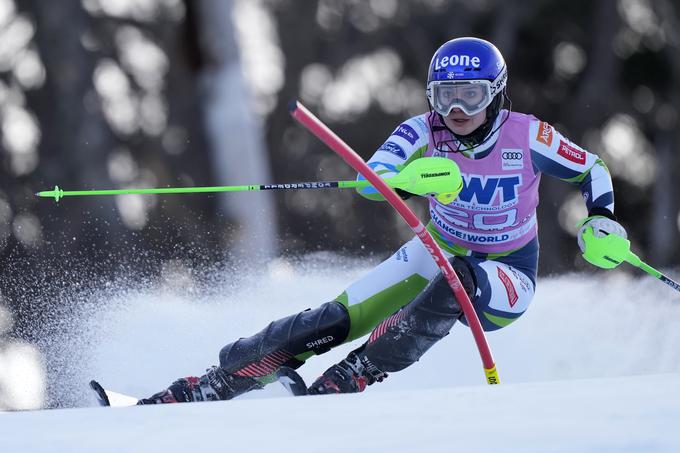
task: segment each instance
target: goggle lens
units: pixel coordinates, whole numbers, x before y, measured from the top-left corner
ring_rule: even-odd
[[[490,84],[482,82],[477,83],[445,82],[433,82],[431,89],[431,102],[435,111],[444,116],[448,115],[455,107],[460,108],[466,115],[471,116],[480,112],[490,104],[492,99],[491,96]]]

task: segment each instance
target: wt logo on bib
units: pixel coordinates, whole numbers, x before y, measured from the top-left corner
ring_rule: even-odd
[[[501,201],[504,203],[517,199],[517,188],[521,183],[521,177],[518,175],[503,177],[497,177],[463,176],[463,180],[464,186],[459,195],[459,200],[470,203],[474,198],[481,205],[489,205],[499,193],[502,197]]]

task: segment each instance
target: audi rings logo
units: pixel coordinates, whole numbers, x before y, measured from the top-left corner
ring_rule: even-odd
[[[524,168],[524,161],[523,157],[524,153],[524,150],[520,148],[505,148],[501,150],[502,161],[501,161],[503,170],[514,171]]]
[[[508,160],[520,160],[523,158],[523,154],[521,152],[517,152],[505,151],[502,154],[502,158]]]

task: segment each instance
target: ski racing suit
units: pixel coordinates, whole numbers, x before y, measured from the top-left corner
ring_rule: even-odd
[[[414,159],[432,156],[442,156],[454,160],[460,167],[464,185],[456,201],[445,206],[434,198],[429,199],[430,221],[426,227],[449,258],[458,257],[455,268],[471,298],[484,330],[489,331],[505,327],[521,316],[529,306],[535,290],[539,250],[536,210],[539,200],[538,189],[541,175],[546,174],[579,186],[589,212],[613,212],[614,201],[612,183],[607,167],[597,156],[572,143],[550,125],[529,115],[503,110],[497,117],[493,135],[473,153],[451,152],[458,144],[436,114],[426,113],[411,118],[399,125],[367,163],[382,177],[393,176]],[[283,364],[296,368],[312,355],[322,353],[337,345],[357,339],[373,331],[368,342],[373,342],[398,321],[400,309],[415,299],[440,272],[423,245],[414,237],[387,259],[354,283],[332,301],[321,306],[274,322],[260,333],[225,346],[220,354],[220,366],[234,373],[261,379]],[[362,196],[375,200],[384,199],[373,187],[358,190]],[[384,363],[385,371],[396,371],[394,366]],[[451,293],[444,285],[438,285],[442,293]],[[458,312],[453,320],[459,318],[465,323],[465,317]],[[441,338],[445,331],[433,333]]]
[[[536,213],[540,175],[546,174],[579,186],[590,214],[613,215],[614,201],[612,183],[607,167],[598,157],[571,142],[547,123],[529,115],[502,110],[496,119],[491,136],[480,146],[468,151],[457,151],[459,144],[437,114],[425,113],[411,118],[399,125],[367,163],[382,177],[393,176],[416,158],[441,156],[454,160],[461,169],[463,188],[456,200],[446,205],[433,198],[428,199],[430,219],[427,228],[450,260],[472,302],[484,330],[493,331],[509,325],[527,310],[535,291],[539,249]],[[271,323],[258,333],[225,346],[220,353],[220,372],[229,376],[228,391],[214,399],[226,399],[273,381],[277,369],[282,366],[297,368],[313,355],[323,353],[338,345],[372,334],[360,348],[365,365],[380,381],[384,373],[402,370],[416,361],[437,341],[446,336],[456,320],[467,323],[459,305],[434,260],[415,236],[387,259],[349,286],[332,301]],[[360,195],[373,200],[384,200],[371,186],[359,190]]]

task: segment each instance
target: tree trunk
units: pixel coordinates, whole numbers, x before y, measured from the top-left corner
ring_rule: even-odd
[[[260,120],[253,111],[250,90],[243,75],[233,18],[234,2],[230,0],[201,0],[195,3],[197,27],[203,64],[199,75],[202,89],[207,137],[212,157],[216,182],[221,185],[240,185],[272,182],[268,165],[267,153],[262,135]],[[271,194],[267,192],[257,193],[221,194],[219,206],[221,212],[238,225],[231,241],[230,253],[237,259],[269,258],[277,253],[276,234],[276,219]],[[253,251],[257,249],[257,258]]]

